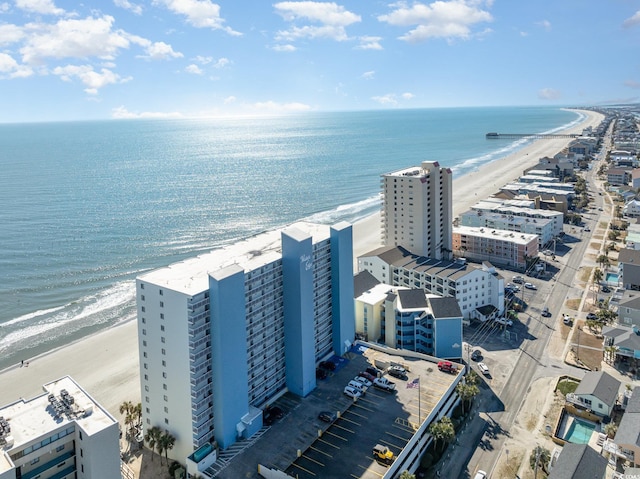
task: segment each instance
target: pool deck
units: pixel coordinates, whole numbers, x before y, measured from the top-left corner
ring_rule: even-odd
[[[568,413],[565,413],[562,422],[561,426],[558,432],[558,437],[568,442],[572,442],[565,439],[567,434],[573,423],[576,419],[576,417]],[[577,418],[581,421],[587,423],[594,424],[595,428],[591,435],[589,439],[588,444],[596,444],[599,431],[600,433],[600,425],[591,421],[581,418]]]

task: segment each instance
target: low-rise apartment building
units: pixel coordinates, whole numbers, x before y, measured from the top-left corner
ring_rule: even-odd
[[[555,225],[553,219],[532,218],[524,216],[515,216],[504,213],[498,213],[486,212],[479,210],[471,210],[460,214],[460,225],[479,228],[494,229],[520,233],[533,234],[538,236],[538,246],[541,251],[545,245],[554,239]]]
[[[532,200],[523,201],[515,200],[506,200],[498,198],[488,198],[477,203],[471,207],[471,211],[482,211],[520,217],[528,218],[532,220],[548,220],[552,222],[552,235],[557,238],[563,230],[564,213],[557,211],[535,208],[535,202]]]
[[[466,321],[479,317],[479,309],[491,305],[498,316],[504,313],[504,279],[489,263],[478,266],[470,264],[463,260],[438,260],[417,255],[401,247],[381,247],[358,258],[358,272],[367,271],[380,282],[394,286],[403,286],[413,289],[417,288],[438,296],[456,298],[463,317]]]
[[[518,233],[496,229],[459,226],[453,229],[453,248],[454,255],[462,257],[472,261],[480,262],[487,261],[496,265],[500,265],[522,271],[526,269],[528,261],[538,255],[538,235]]]

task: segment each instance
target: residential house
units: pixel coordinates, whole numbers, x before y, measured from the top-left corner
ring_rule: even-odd
[[[566,399],[574,404],[583,408],[593,411],[594,413],[604,417],[609,417],[617,401],[620,387],[621,385],[620,381],[603,371],[589,371],[585,375],[573,394],[568,394]]]
[[[592,155],[597,145],[597,140],[593,138],[582,137],[571,141],[568,146],[568,151],[575,154],[580,158]]]
[[[618,258],[618,268],[619,280],[625,289],[640,290],[640,251],[634,249],[624,248],[620,250]]]
[[[619,325],[620,326],[606,326],[602,328],[603,342],[605,349],[610,346],[615,346],[616,350],[615,354],[617,359],[640,358],[640,332],[637,327],[633,326],[632,327]]]
[[[632,392],[614,438],[604,442],[603,449],[621,459],[631,462],[634,467],[640,459],[640,387],[635,387]]]
[[[640,327],[640,294],[636,291],[625,291],[618,303],[617,314],[618,312],[618,324],[626,326],[633,326]]]
[[[579,444],[567,443],[562,449],[551,469],[548,479],[604,479],[606,474],[608,460],[586,444]]]
[[[559,158],[542,157],[544,158],[539,159],[538,164],[524,171],[526,175],[532,170],[541,170],[552,171],[555,177],[559,178],[562,182],[566,178],[574,177],[574,163],[566,158],[557,157]]]
[[[628,184],[631,176],[628,170],[623,168],[609,168],[606,172],[607,178],[607,182],[611,185],[624,185]]]
[[[640,168],[634,168],[631,173],[631,185],[633,189],[637,191],[640,186]]]

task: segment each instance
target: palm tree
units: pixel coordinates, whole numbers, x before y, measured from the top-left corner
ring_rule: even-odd
[[[614,345],[609,345],[604,348],[606,355],[607,362],[611,363],[614,360],[617,349],[618,348]]]
[[[602,268],[608,267],[611,263],[610,264],[610,260],[607,255],[602,254],[598,256],[596,261],[600,266]]]
[[[547,466],[550,460],[551,455],[549,450],[540,446],[536,446],[532,452],[530,456],[530,465],[532,470],[534,470],[534,475],[537,475],[537,470],[540,466],[546,475],[547,472]]]
[[[159,427],[153,426],[146,432],[144,436],[144,440],[148,443],[148,446],[154,453],[162,433]],[[153,454],[152,459],[153,461]]]
[[[408,471],[409,470],[404,470],[399,477],[399,479],[416,479],[416,476]]]
[[[171,435],[166,429],[162,434],[159,439],[159,454],[165,453],[165,458],[168,465],[168,451],[172,449],[175,443],[175,437]]]
[[[614,437],[616,433],[618,428],[615,423],[611,422],[604,426],[604,431],[610,439]]]
[[[442,441],[443,451],[446,445],[446,444],[452,441],[455,436],[455,431],[451,419],[447,416],[443,416],[439,421],[432,423],[429,427],[429,432],[432,436],[436,444],[440,441]]]
[[[600,282],[603,278],[604,276],[603,272],[600,268],[596,268],[594,271],[593,276],[593,283],[597,285],[598,287],[598,292],[600,287]]]
[[[462,403],[462,412],[464,415],[465,409],[465,403],[470,401],[480,392],[478,386],[472,384],[464,383],[460,382],[456,387],[456,391],[460,398]]]

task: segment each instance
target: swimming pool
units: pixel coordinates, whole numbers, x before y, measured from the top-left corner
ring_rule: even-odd
[[[562,438],[566,441],[576,444],[588,444],[592,434],[596,428],[596,424],[590,421],[585,420],[566,414],[565,419],[569,425],[569,426]]]
[[[611,284],[618,285],[619,279],[619,275],[615,273],[606,273],[605,280],[607,283]]]

